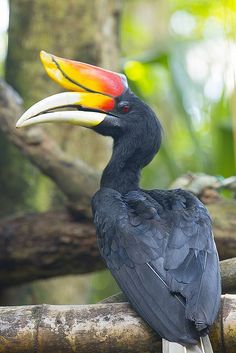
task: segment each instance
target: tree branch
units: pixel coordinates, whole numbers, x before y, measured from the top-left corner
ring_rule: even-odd
[[[90,199],[92,194],[97,190],[99,179],[98,174],[89,166],[84,162],[78,159],[74,160],[60,149],[57,143],[53,140],[39,127],[32,127],[28,129],[16,130],[15,125],[16,121],[22,113],[22,101],[15,91],[3,81],[0,79],[0,128],[12,143],[16,145],[29,160],[43,173],[51,178],[68,198],[73,203],[78,204],[77,208],[82,212],[91,215],[90,206]]]
[[[104,263],[100,257],[97,245],[94,225],[91,222],[84,220],[80,222],[75,221],[66,211],[52,212],[28,215],[0,221],[0,280],[1,286],[12,285],[41,278],[46,278],[61,275],[77,273],[86,273],[98,270],[104,267]]]
[[[43,353],[53,352],[62,353],[74,353],[78,352],[83,353],[105,353],[112,352],[126,353],[161,352],[161,346],[160,338],[155,334],[131,308],[128,303],[85,305],[77,306],[59,306],[43,305],[16,307],[0,307],[0,353],[7,353],[34,352]],[[215,353],[225,352],[230,353],[235,352],[236,344],[236,297],[232,295],[226,295],[222,297],[222,309],[217,320],[212,329],[210,336]]]
[[[235,293],[236,289],[236,257],[226,260],[224,260],[220,262],[221,272],[222,288],[224,293]]]
[[[236,256],[236,200],[219,200],[218,202],[212,203],[207,205],[208,210],[212,219],[213,225],[213,231],[217,247],[218,252],[221,260],[230,258]]]
[[[95,229],[91,219],[75,219],[66,211],[52,211],[39,214],[34,214],[15,217],[0,220],[0,282],[2,286],[11,285],[30,281],[36,279],[45,278],[67,274],[80,274],[95,271],[99,269],[104,268],[104,264],[99,254],[96,241]],[[216,243],[220,254],[221,259],[236,257],[236,229],[235,225],[236,213],[236,204],[233,200],[209,205],[209,209],[212,217]],[[223,268],[223,284],[226,283],[224,291],[236,289],[236,284],[234,278],[234,271],[236,264],[233,260],[229,260]]]

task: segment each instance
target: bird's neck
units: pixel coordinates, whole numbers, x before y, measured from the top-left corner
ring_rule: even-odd
[[[150,162],[158,151],[161,143],[161,126],[154,113],[151,115],[149,110],[149,119],[142,121],[142,125],[132,129],[133,130],[128,131],[120,137],[114,140],[113,151],[112,156],[108,164],[103,173],[101,181],[101,187],[111,188],[118,191],[122,194],[139,189],[140,174],[143,167],[150,163]]]
[[[136,153],[135,149],[130,147],[126,141],[121,141],[117,142],[114,142],[114,144],[112,156],[102,175],[101,182],[101,187],[106,187],[111,188],[118,191],[122,194],[126,193],[130,191],[139,189],[140,172],[142,168],[138,162],[136,157]]]

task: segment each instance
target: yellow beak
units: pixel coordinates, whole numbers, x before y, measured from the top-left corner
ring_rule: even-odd
[[[38,102],[28,109],[19,119],[16,124],[17,128],[29,126],[41,123],[51,123],[55,122],[60,123],[68,123],[88,127],[93,127],[101,123],[106,118],[106,114],[101,112],[72,110],[71,107],[80,109],[81,107],[92,108],[96,108],[101,107],[102,110],[103,103],[110,103],[106,101],[108,97],[92,94],[92,99],[90,99],[91,94],[87,93],[66,92],[64,93],[60,93],[46,98]],[[65,107],[71,108],[70,110],[58,111],[53,110],[63,108]]]

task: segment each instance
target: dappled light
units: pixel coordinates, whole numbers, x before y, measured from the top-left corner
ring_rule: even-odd
[[[235,41],[236,31],[236,22],[235,5],[233,1],[224,2],[220,1],[175,1],[161,2],[161,6],[157,6],[154,1],[146,1],[146,10],[142,14],[142,1],[125,2],[126,9],[123,14],[122,43],[124,58],[124,70],[137,92],[154,107],[160,118],[164,128],[164,144],[160,154],[144,173],[144,185],[151,186],[158,180],[161,186],[167,186],[173,178],[187,170],[201,170],[207,173],[218,174],[225,177],[235,173],[235,145],[232,128],[234,119],[232,101],[235,89],[236,55],[236,45]],[[225,139],[233,141],[227,146],[234,149],[228,151],[224,150],[224,154],[232,155],[232,160],[227,162],[232,166],[226,169],[221,161],[222,152],[218,150],[220,146],[225,145]],[[158,169],[157,180],[153,177]],[[161,31],[155,30],[159,24]],[[132,12],[133,16],[127,16],[127,14]],[[218,136],[212,140],[211,136]]]

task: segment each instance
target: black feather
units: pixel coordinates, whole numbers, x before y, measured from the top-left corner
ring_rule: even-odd
[[[165,191],[155,190],[146,192],[142,191],[128,192],[123,196],[117,191],[107,188],[102,188],[93,199],[94,218],[97,229],[99,246],[109,268],[123,291],[134,307],[147,322],[163,337],[169,340],[190,344],[195,344],[198,337],[207,333],[209,327],[215,319],[220,305],[220,282],[218,257],[212,235],[211,224],[207,211],[201,202],[191,194],[181,190]],[[105,205],[102,209],[99,205]]]

